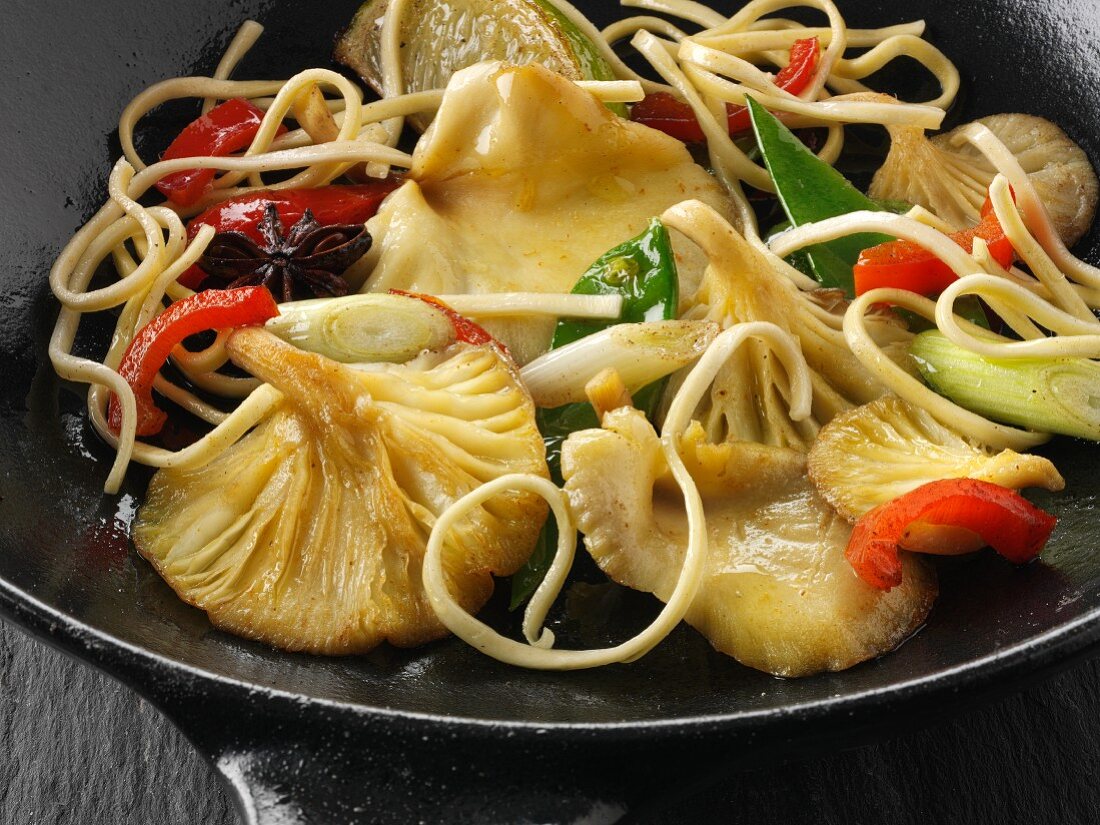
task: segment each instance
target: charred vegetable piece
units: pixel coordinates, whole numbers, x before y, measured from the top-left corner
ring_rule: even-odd
[[[612,321],[559,321],[552,340],[552,349],[567,345],[613,324],[674,319],[677,313],[679,298],[677,270],[668,231],[659,220],[654,219],[641,235],[614,248],[599,258],[578,281],[572,292],[585,295],[620,294],[624,299],[620,318]],[[571,432],[600,425],[591,405],[586,403],[571,403],[556,408],[539,410],[537,421],[545,440],[551,476],[557,484],[561,484],[560,463],[561,445]],[[511,605],[513,609],[530,597],[548,570],[554,556],[558,529],[551,518],[545,526],[535,550],[526,564],[513,579]],[[648,415],[653,415],[665,383],[661,380],[635,394],[634,404]]]
[[[614,80],[614,73],[591,39],[549,0],[409,0],[400,24],[401,58],[406,93],[446,87],[453,73],[483,61],[500,60],[517,66],[536,62],[571,80]],[[382,22],[391,0],[370,0],[362,5],[335,46],[334,59],[355,71],[380,95],[386,94],[382,81]],[[422,131],[431,120],[429,115],[415,115],[409,119]],[[625,107],[613,103],[609,108],[625,116]]]
[[[208,330],[219,330],[261,324],[279,313],[269,291],[262,287],[245,287],[231,290],[203,292],[175,302],[138,332],[125,352],[118,370],[134,391],[137,403],[137,436],[152,436],[160,431],[167,417],[155,404],[152,394],[154,379],[174,347],[191,335]],[[112,395],[108,410],[108,424],[117,433],[123,424],[121,406],[116,396]]]
[[[218,105],[185,127],[162,155],[162,160],[208,156],[226,156],[249,146],[259,130],[265,112],[244,99],[233,98]],[[190,206],[197,202],[212,184],[216,173],[214,169],[194,169],[175,173],[161,179],[156,185],[157,189],[174,203],[182,207]],[[280,134],[287,130],[280,126]]]
[[[949,479],[929,483],[867,513],[855,525],[846,552],[848,560],[862,579],[873,587],[887,592],[903,583],[903,565],[897,549],[915,525],[925,524],[956,527],[978,534],[982,541],[1010,561],[1018,564],[1030,561],[1041,552],[1056,524],[1055,518],[1029,502],[1016,492],[992,483],[971,479]]]

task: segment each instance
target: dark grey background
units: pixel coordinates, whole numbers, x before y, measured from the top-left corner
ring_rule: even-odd
[[[751,825],[991,823],[1090,823],[1100,821],[1100,662],[1089,662],[1008,698],[908,735],[830,756],[727,777],[720,786],[703,788],[658,810],[640,814],[635,823],[737,822]],[[0,623],[0,823],[138,825],[237,825],[234,811],[211,768],[154,708],[115,681],[40,644],[13,627]],[[596,825],[615,820],[615,811],[599,810],[584,822]]]

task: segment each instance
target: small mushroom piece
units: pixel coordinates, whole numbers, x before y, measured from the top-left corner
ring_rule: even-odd
[[[447,634],[428,603],[420,578],[423,557],[434,520],[456,500],[487,481],[515,472],[548,476],[543,443],[534,421],[534,406],[510,364],[492,347],[458,343],[403,364],[346,365],[294,347],[255,327],[236,331],[227,344],[233,361],[281,391],[284,400],[264,422],[206,466],[188,470],[161,469],[154,477],[134,530],[135,545],[183,600],[206,611],[218,628],[289,650],[328,654],[364,653],[384,641],[400,646],[418,645]],[[443,560],[450,590],[466,610],[477,611],[493,591],[492,575],[512,575],[530,554],[547,510],[537,495],[515,491],[472,509],[446,538]]]
[[[1064,488],[1064,480],[1048,458],[1005,450],[998,453],[975,444],[935,420],[930,414],[895,396],[886,396],[840,415],[822,429],[808,456],[808,473],[820,495],[851,523],[872,509],[932,481],[953,478],[973,478],[1009,488],[1041,487],[1055,492]]]
[[[695,422],[681,439],[681,453],[703,499],[708,541],[705,576],[685,619],[718,649],[747,665],[780,676],[800,676],[843,669],[892,649],[921,625],[937,593],[934,572],[921,558],[905,554],[903,583],[887,593],[873,588],[858,577],[843,555],[852,528],[816,493],[806,475],[806,455],[799,450],[748,442],[708,443],[702,427]],[[571,507],[590,554],[601,568],[617,583],[669,599],[682,564],[688,525],[682,500],[664,459],[658,436],[642,414],[629,407],[604,414],[604,428],[571,434],[562,451],[562,468]]]
[[[961,128],[930,138],[918,127],[888,126],[891,138],[891,147],[888,157],[873,179],[869,192],[872,198],[902,200],[925,207],[959,230],[976,224],[996,169],[970,144],[954,145],[953,138]],[[1030,177],[1066,246],[1072,246],[1089,230],[1095,217],[1100,188],[1096,174],[1084,150],[1056,125],[1043,118],[1028,114],[1012,113],[988,116],[977,121],[990,129],[1018,159]]]

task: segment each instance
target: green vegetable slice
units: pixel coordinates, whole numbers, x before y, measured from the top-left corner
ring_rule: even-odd
[[[1042,432],[1061,434],[1100,441],[1100,363],[1080,357],[1049,358],[995,359],[987,358],[960,347],[937,330],[920,333],[911,344],[910,353],[926,383],[937,392],[964,408],[993,420]]]
[[[606,252],[584,273],[572,290],[572,294],[592,295],[611,294],[624,296],[622,309],[618,319],[589,321],[563,320],[557,324],[550,349],[562,347],[615,324],[676,319],[678,309],[679,287],[675,260],[668,231],[658,219],[653,219],[644,233]],[[536,421],[544,439],[552,479],[560,486],[563,482],[560,466],[561,446],[571,432],[599,427],[600,423],[591,405],[584,402],[537,410]],[[557,530],[553,519],[548,519],[528,562],[512,579],[511,608],[515,609],[533,594],[541,582],[553,559],[557,541]],[[634,406],[652,418],[666,381],[657,381],[634,395]]]
[[[612,70],[594,43],[548,0],[410,0],[401,23],[401,59],[407,93],[445,87],[454,72],[486,60],[499,60],[518,65],[536,62],[572,80],[603,80],[615,78]],[[337,39],[334,60],[352,69],[379,94],[383,94],[381,59],[381,23],[391,0],[369,0],[360,7],[346,31]],[[422,130],[431,119],[428,115],[411,117],[413,124]],[[619,103],[610,106],[620,116],[626,109]]]

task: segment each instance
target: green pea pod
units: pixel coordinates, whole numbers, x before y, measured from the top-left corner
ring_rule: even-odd
[[[766,165],[773,179],[779,199],[792,225],[797,226],[862,210],[885,211],[880,205],[859,191],[838,171],[815,155],[777,118],[750,97],[747,101],[756,138]],[[825,286],[843,289],[849,297],[854,297],[852,269],[863,249],[893,240],[890,236],[874,233],[862,233],[807,247],[806,252],[814,277]]]
[[[776,187],[777,195],[790,221],[773,228],[768,238],[788,228],[862,210],[904,213],[910,206],[900,201],[874,200],[861,193],[838,171],[815,155],[783,124],[763,106],[747,97],[750,114],[759,147]],[[853,267],[863,249],[894,240],[891,236],[875,233],[860,233],[802,249],[787,258],[791,265],[828,287],[843,289],[849,298],[854,297]],[[956,312],[984,328],[990,326],[979,299],[968,296],[956,303]],[[925,322],[916,315],[906,314],[907,320],[918,330],[925,328]]]
[[[679,297],[677,270],[668,231],[658,219],[654,219],[641,235],[614,248],[599,258],[582,276],[572,290],[572,294],[593,295],[622,295],[624,304],[617,319],[559,321],[552,339],[551,349],[559,348],[615,324],[676,319]],[[601,426],[590,403],[573,403],[554,408],[537,410],[537,423],[544,438],[551,477],[559,486],[563,483],[560,466],[561,446],[570,433]],[[511,608],[515,609],[536,590],[553,560],[558,533],[552,516],[547,521],[531,556],[525,566],[512,577]],[[647,386],[634,395],[634,406],[652,417],[659,402],[664,385],[663,380]]]

